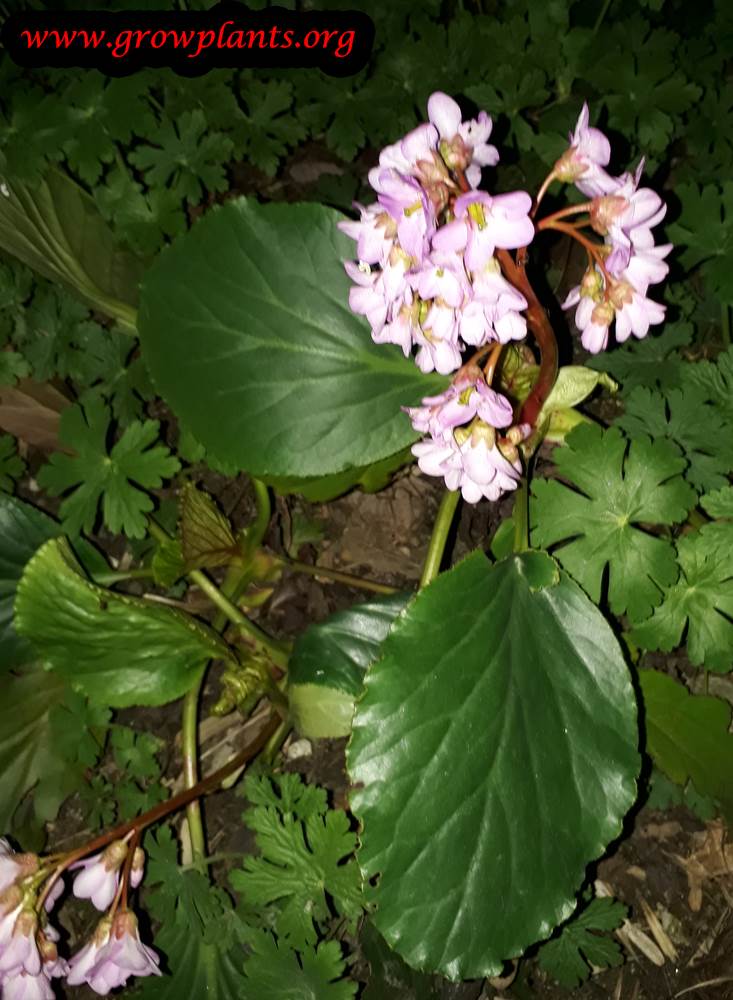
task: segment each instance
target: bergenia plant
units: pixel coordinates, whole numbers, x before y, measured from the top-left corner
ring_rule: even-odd
[[[665,316],[649,290],[667,275],[670,244],[654,243],[666,206],[641,180],[643,164],[617,176],[608,172],[612,148],[584,105],[567,146],[537,191],[495,192],[484,186],[499,160],[487,112],[465,121],[456,100],[438,91],[427,101],[428,120],[382,151],[368,178],[376,198],[350,219],[320,204],[265,204],[241,197],[209,211],[145,270],[138,313],[85,281],[80,293],[139,332],[143,359],[156,387],[183,427],[178,455],[205,454],[222,471],[251,475],[257,515],[238,532],[206,493],[188,482],[179,491],[178,532],[165,531],[149,494],[181,469],[152,421],[133,420],[110,447],[109,412],[97,394],[83,396],[61,419],[62,446],[37,478],[60,502],[61,527],[18,499],[3,500],[0,513],[13,539],[11,665],[31,670],[34,681],[72,684],[84,732],[96,730],[89,706],[161,705],[183,697],[184,787],[73,849],[33,855],[0,840],[0,975],[4,1000],[51,998],[58,980],[105,995],[143,976],[143,996],[155,996],[165,968],[180,992],[206,967],[234,991],[233,968],[243,968],[249,996],[284,998],[298,975],[338,1000],[355,995],[336,942],[324,940],[329,920],[367,920],[410,967],[456,979],[494,976],[572,915],[589,866],[618,835],[636,796],[640,766],[637,700],[625,652],[598,605],[624,619],[636,641],[669,649],[674,642],[678,567],[671,542],[651,530],[684,522],[696,499],[672,444],[602,430],[574,408],[599,387],[616,388],[610,378],[580,364],[558,368],[557,336],[532,279],[536,244],[553,233],[578,243],[586,262],[564,299],[587,353],[648,334]],[[414,457],[423,474],[444,481],[417,593],[290,561],[265,549],[272,490],[326,501],[360,485],[376,490]],[[210,882],[205,829],[197,802],[258,755],[271,762],[291,730],[307,738],[347,737],[351,822],[315,791],[280,779],[276,791],[260,777],[248,777],[249,818],[262,854],[233,873],[230,884],[246,898],[241,912]],[[378,595],[286,641],[252,620],[284,566],[370,587]],[[185,806],[191,871],[180,873],[161,833],[155,843],[159,883],[174,881],[173,899],[155,910],[167,963],[141,933],[133,903],[147,864],[141,842],[145,829]],[[248,744],[203,781],[198,778],[197,717],[209,662],[221,664],[219,714],[238,708],[255,732]],[[512,493],[513,511],[494,537],[449,568],[448,543],[458,503],[498,502]],[[80,536],[101,518],[109,530],[149,541],[147,565],[112,571]],[[53,922],[65,890],[100,912],[85,943],[66,956]],[[184,579],[215,609],[206,622],[175,597],[153,600],[112,589],[120,582],[148,575],[164,590]],[[561,482],[528,483],[540,444],[564,442],[556,460]],[[555,184],[574,186],[572,203],[543,214],[547,194]],[[30,195],[10,183],[7,203],[20,214]],[[60,251],[54,265],[72,287],[79,274]],[[691,655],[714,656],[692,626]],[[142,753],[138,747],[112,734],[116,752]]]

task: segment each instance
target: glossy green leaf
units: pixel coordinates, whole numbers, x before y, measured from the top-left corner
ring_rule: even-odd
[[[132,255],[115,247],[112,233],[100,215],[92,198],[67,175],[52,169],[40,186],[32,187],[18,181],[9,182],[7,197],[0,198],[0,247],[49,279],[60,282],[73,290],[92,306],[113,317],[131,330],[135,325],[135,308],[143,264]]]
[[[257,476],[318,477],[377,462],[408,446],[417,437],[401,408],[445,388],[445,377],[425,375],[393,345],[374,345],[367,324],[348,309],[349,283],[342,261],[354,256],[354,243],[338,231],[339,212],[314,204],[261,204],[240,198],[210,212],[160,256],[144,281],[139,321],[144,357],[157,388],[181,420],[210,453]]]
[[[365,694],[357,704],[348,756],[352,809],[362,824],[360,862],[366,880],[378,878],[369,895],[377,907],[373,920],[389,944],[417,969],[439,971],[453,979],[498,974],[505,959],[518,955],[571,914],[586,867],[621,830],[622,818],[635,799],[639,766],[636,701],[620,647],[599,611],[546,553],[529,552],[493,565],[476,553],[424,589],[395,623],[365,681]]]
[[[37,655],[27,640],[18,635],[13,625],[13,604],[17,587],[25,566],[37,549],[50,538],[60,536],[63,527],[41,511],[20,500],[0,493],[0,670],[16,667],[32,662]],[[105,560],[92,546],[82,540],[77,540],[74,544],[75,550],[89,570],[102,572],[109,570]]]
[[[15,625],[19,634],[29,640],[42,660],[90,698],[113,707],[162,704],[181,696],[198,679],[208,658],[228,656],[228,647],[209,629],[181,612],[97,587],[86,580],[66,541],[54,538],[41,547],[27,565],[17,591],[15,606]]]
[[[324,502],[337,498],[357,486],[367,493],[375,493],[387,486],[395,472],[413,459],[409,448],[370,465],[353,468],[329,476],[310,478],[286,477],[266,477],[265,481],[281,494],[295,493],[300,495],[311,502]]]
[[[639,676],[644,705],[647,749],[657,766],[680,786],[691,780],[699,792],[717,799],[723,807],[729,821],[733,821],[733,735],[729,731],[731,720],[731,706],[718,698],[691,694],[686,687],[667,675],[653,670],[641,670]]]
[[[355,700],[363,688],[364,671],[375,658],[394,621],[412,597],[412,593],[400,593],[374,599],[332,615],[324,622],[311,625],[296,641],[288,671],[290,710],[297,729],[305,736],[315,738],[332,738],[349,735]]]
[[[0,829],[10,831],[12,817],[24,795],[42,779],[51,768],[59,778],[57,760],[50,720],[51,709],[62,702],[66,685],[62,678],[34,666],[26,669],[22,674],[4,676],[0,682],[0,804]]]

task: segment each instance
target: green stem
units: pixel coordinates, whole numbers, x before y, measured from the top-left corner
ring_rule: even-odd
[[[435,579],[439,572],[447,539],[460,496],[459,491],[445,491],[435,521],[419,585],[420,590]]]
[[[731,342],[730,308],[727,304],[721,304],[721,333],[723,342],[726,346],[730,346]]]
[[[104,572],[92,575],[93,583],[103,586],[109,586],[130,580],[152,578],[154,574],[152,567],[141,567],[143,568]]]
[[[197,738],[199,698],[203,682],[204,673],[201,678],[186,694],[183,701],[182,722],[182,743],[184,788],[189,789],[195,787],[198,782],[198,743]],[[194,863],[202,861],[206,855],[206,841],[201,811],[200,800],[197,798],[187,804],[186,811]]]
[[[385,595],[393,594],[398,592],[398,588],[340,571],[309,564],[278,555],[277,560],[294,571],[317,577],[321,577],[325,579],[343,583],[347,585]]]
[[[171,798],[158,804],[146,812],[102,834],[66,855],[56,870],[56,876],[78,859],[102,849],[114,840],[121,839],[134,830],[139,833],[165,816],[186,806],[192,801],[218,788],[224,780],[263,750],[280,726],[281,720],[275,712],[252,741],[227,763],[192,787],[184,790]]]
[[[515,493],[515,504],[513,513],[514,525],[514,540],[513,551],[517,553],[526,551],[530,548],[529,537],[528,496],[528,479],[524,477]]]
[[[187,575],[206,595],[225,617],[236,626],[250,641],[255,648],[261,652],[280,668],[286,669],[289,657],[286,647],[269,636],[245,616],[235,604],[200,570],[190,570]],[[150,534],[161,543],[170,539],[169,534],[150,517],[148,523]]]
[[[260,480],[253,478],[251,479],[257,507],[257,513],[255,519],[247,530],[247,546],[249,551],[253,553],[262,543],[271,518],[271,503],[268,487]]]
[[[610,6],[612,0],[605,0],[604,4],[599,13],[591,33],[594,35],[598,32],[604,20]]]

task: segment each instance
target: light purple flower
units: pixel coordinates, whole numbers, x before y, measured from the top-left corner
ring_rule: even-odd
[[[35,911],[21,906],[14,921],[9,939],[3,933],[3,939],[0,943],[0,974],[6,977],[16,976],[24,971],[32,976],[37,976],[41,970],[41,960],[36,941],[36,933],[38,926],[38,920]]]
[[[562,182],[573,182],[588,198],[605,194],[613,187],[614,180],[603,168],[609,163],[611,154],[610,144],[606,136],[599,130],[589,125],[589,111],[587,103],[584,104],[574,130],[569,136],[570,147],[555,164],[553,171],[555,177]]]
[[[361,216],[360,221],[348,220],[338,222],[338,228],[357,242],[357,255],[360,260],[369,264],[385,265],[397,235],[397,227],[393,219],[378,203],[365,208],[357,203],[355,207],[359,209]]]
[[[394,169],[377,167],[369,171],[369,182],[378,195],[378,201],[386,210],[397,225],[397,233],[400,245],[406,253],[420,263],[428,251],[429,243],[436,226],[435,211],[424,189],[415,178],[404,176]]]
[[[24,971],[4,979],[2,987],[2,994],[3,1000],[54,1000],[55,994],[51,986],[48,976],[44,970],[36,975],[30,975]]]
[[[437,130],[441,140],[439,147],[442,156],[448,166],[452,169],[464,171],[469,184],[475,188],[480,180],[482,166],[493,166],[499,161],[499,155],[495,147],[487,142],[492,130],[492,120],[485,111],[481,111],[477,119],[463,122],[459,105],[445,93],[435,91],[428,100],[428,117]]]
[[[133,854],[133,859],[130,872],[130,885],[134,890],[139,886],[143,878],[146,857],[145,852],[141,847],[136,847]]]
[[[440,395],[423,399],[420,407],[404,408],[410,417],[414,428],[421,433],[427,433],[437,440],[451,438],[454,428],[468,423],[476,416],[495,427],[508,427],[514,418],[512,407],[507,399],[487,386],[483,378],[463,374],[446,390]]]
[[[0,894],[16,881],[34,873],[38,870],[39,862],[37,855],[28,853],[24,854],[15,853],[6,838],[0,838]]]
[[[631,334],[640,339],[646,336],[650,326],[663,322],[665,313],[664,306],[647,298],[638,292],[627,282],[622,281],[614,284],[609,294],[610,299],[615,308],[615,334],[617,342],[625,342]]]
[[[123,841],[113,841],[102,853],[84,859],[71,867],[84,869],[74,880],[73,893],[77,898],[89,898],[98,910],[103,911],[107,909],[114,899],[119,883],[119,870],[127,854],[127,844]]]
[[[419,348],[415,360],[421,371],[428,373],[434,370],[441,374],[447,375],[458,369],[461,364],[461,352],[456,319],[456,310],[433,302],[429,309],[426,318],[414,332],[414,340]]]
[[[92,941],[69,963],[72,967],[67,980],[72,985],[87,982],[94,991],[103,995],[124,984],[132,976],[161,975],[158,954],[140,941],[137,919],[130,910],[121,910],[115,916],[108,929],[101,924]]]
[[[448,489],[454,491],[460,489],[463,497],[467,502],[476,503],[483,497],[496,501],[504,492],[516,488],[521,476],[521,466],[518,460],[510,462],[501,453],[495,443],[495,430],[480,421],[463,435],[463,440],[459,443],[455,435],[449,439],[424,441],[413,445],[412,452],[418,460],[418,465],[425,474],[443,477]]]

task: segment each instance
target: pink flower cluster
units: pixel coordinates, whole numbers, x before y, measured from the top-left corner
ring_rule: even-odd
[[[439,91],[428,99],[428,121],[380,153],[379,165],[368,174],[378,202],[368,207],[359,206],[360,220],[340,223],[340,228],[356,241],[359,261],[344,265],[354,284],[350,293],[351,310],[368,318],[374,342],[398,344],[407,358],[416,349],[415,360],[421,371],[448,375],[462,367],[462,351],[496,342],[502,344],[526,337],[526,298],[502,276],[495,250],[520,248],[531,242],[535,229],[529,217],[533,199],[524,191],[492,196],[477,189],[483,166],[496,165],[498,152],[488,141],[493,126],[486,112],[464,123],[458,103]],[[512,406],[479,379],[472,382],[472,388],[450,389],[441,396],[424,400],[422,407],[409,410],[415,429],[428,432],[431,438],[412,448],[424,472],[443,476],[449,489],[459,489],[473,503],[482,496],[498,497],[503,490],[515,488],[520,468],[515,444],[497,439],[496,430],[512,425]]]
[[[37,855],[15,853],[6,840],[0,838],[0,982],[3,1000],[53,1000],[55,995],[52,985],[53,978],[65,978],[69,985],[88,983],[95,992],[104,995],[127,982],[130,976],[160,975],[158,955],[140,941],[136,918],[129,909],[118,908],[101,920],[90,942],[68,961],[60,957],[56,946],[60,936],[48,919],[48,914],[63,891],[63,882],[44,871]],[[129,851],[124,841],[113,842],[104,852],[72,867],[82,867],[83,871],[75,879],[73,891],[79,898],[90,898],[99,909],[106,910],[118,896],[120,869]],[[138,847],[133,855],[129,881],[134,888],[141,881],[144,864],[144,853]],[[47,888],[43,907],[38,903],[38,890],[46,882]]]
[[[571,290],[562,308],[577,306],[574,320],[581,331],[582,344],[594,354],[607,347],[610,324],[615,321],[615,339],[621,343],[633,335],[638,338],[646,337],[650,326],[663,322],[665,307],[647,297],[649,286],[663,280],[669,269],[664,259],[672,249],[672,244],[655,245],[651,230],[665,217],[666,206],[658,194],[650,189],[639,187],[644,161],[642,160],[634,173],[627,172],[618,177],[611,176],[605,170],[611,155],[610,143],[601,131],[588,125],[589,116],[586,104],[570,137],[571,148],[557,161],[553,173],[560,181],[573,182],[580,191],[591,199],[590,220],[593,229],[605,238],[601,249],[602,263],[596,262],[587,271],[580,285]]]

